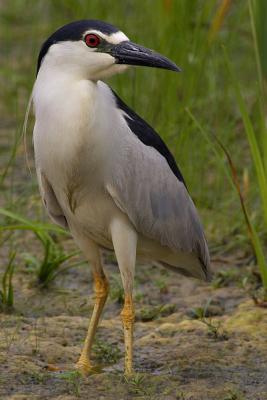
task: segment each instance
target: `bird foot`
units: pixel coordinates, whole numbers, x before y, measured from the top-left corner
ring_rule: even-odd
[[[132,368],[131,367],[129,368],[125,368],[124,375],[125,378],[128,379],[133,377],[135,373],[134,372]]]
[[[90,372],[91,372],[93,368],[89,360],[81,357],[77,363],[76,362],[75,368],[82,373],[83,376],[88,376]]]

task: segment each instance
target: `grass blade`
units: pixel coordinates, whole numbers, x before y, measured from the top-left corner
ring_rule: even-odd
[[[260,242],[259,237],[250,219],[245,203],[244,199],[238,179],[238,177],[236,169],[229,153],[225,147],[219,139],[214,135],[212,136],[220,147],[224,153],[228,162],[230,168],[231,174],[230,178],[233,186],[236,190],[238,194],[241,206],[245,220],[248,230],[250,241],[257,259],[258,264],[264,288],[267,289],[267,266],[264,254],[263,249]],[[217,158],[222,161],[220,156],[209,136],[191,112],[187,109],[186,111],[197,127],[205,138],[210,144]]]
[[[264,253],[263,248],[260,242],[259,237],[250,219],[244,200],[236,169],[231,157],[227,149],[218,138],[214,136],[218,144],[223,151],[225,155],[229,165],[234,185],[238,194],[243,213],[248,230],[252,246],[257,259],[258,265],[260,272],[264,288],[267,290],[267,266]]]
[[[267,226],[267,183],[265,171],[263,162],[257,140],[255,132],[250,118],[243,98],[241,94],[240,88],[236,78],[235,78],[225,47],[224,49],[225,61],[231,78],[237,101],[239,107],[247,137],[250,147],[251,154],[256,172],[259,186],[263,209],[264,217]]]
[[[5,307],[13,307],[14,301],[14,296],[12,280],[15,267],[15,265],[13,262],[15,258],[16,254],[15,252],[12,252],[10,256],[9,261],[3,276],[2,281],[2,288],[1,293],[2,305]]]
[[[208,34],[208,41],[209,43],[213,42],[213,41],[220,30],[223,24],[225,18],[230,8],[232,1],[233,0],[222,0],[217,10],[212,22],[211,27]]]

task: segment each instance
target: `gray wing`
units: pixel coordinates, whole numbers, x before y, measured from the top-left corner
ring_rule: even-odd
[[[107,189],[118,206],[126,213],[138,232],[174,250],[183,252],[194,253],[201,262],[205,274],[209,278],[209,254],[204,234],[194,205],[183,182],[178,180],[170,168],[165,158],[155,148],[142,144],[131,132],[131,142],[123,148],[124,156],[112,171],[113,178]]]
[[[49,215],[54,222],[64,228],[68,228],[68,225],[62,209],[60,205],[59,204],[53,189],[45,175],[41,172],[41,170],[37,167],[36,169],[39,188],[42,200],[45,207]]]

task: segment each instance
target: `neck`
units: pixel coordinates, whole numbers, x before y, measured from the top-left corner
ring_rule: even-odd
[[[52,74],[50,69],[42,66],[38,74],[34,87],[33,94],[33,98],[36,121],[42,121],[42,125],[45,130],[51,129],[54,133],[58,128],[67,135],[80,131],[88,132],[96,125],[104,125],[108,115],[113,112],[117,114],[114,97],[109,87],[102,82],[89,80],[83,78],[69,70],[59,71],[54,69]]]

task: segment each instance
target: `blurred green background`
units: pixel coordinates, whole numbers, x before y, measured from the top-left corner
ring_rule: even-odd
[[[24,147],[20,137],[27,104],[35,78],[36,62],[41,44],[57,28],[73,20],[88,18],[105,20],[117,26],[136,42],[160,52],[174,61],[182,68],[182,73],[178,74],[145,68],[132,69],[125,74],[112,78],[109,83],[121,97],[157,130],[173,152],[186,180],[191,195],[200,211],[212,252],[239,248],[248,244],[247,230],[237,194],[231,181],[231,176],[225,156],[212,137],[214,133],[226,147],[236,168],[240,184],[251,219],[262,240],[266,231],[263,219],[257,181],[242,117],[232,81],[238,82],[241,88],[242,97],[247,107],[247,115],[255,129],[255,136],[261,146],[262,122],[265,118],[259,94],[260,79],[253,35],[253,23],[257,23],[263,75],[266,51],[264,47],[266,2],[259,0],[255,2],[223,0],[116,0],[20,0],[4,1],[0,3],[0,82],[1,86],[0,109],[0,145],[1,207],[34,220],[45,220],[37,188],[35,175],[29,173],[25,162]],[[33,123],[31,116],[27,132],[29,164],[33,167],[33,159],[31,147],[31,134]],[[2,222],[3,226],[9,221],[4,216]],[[228,57],[232,76],[227,65]],[[252,8],[255,16],[252,23]],[[8,240],[3,235],[2,242]]]

